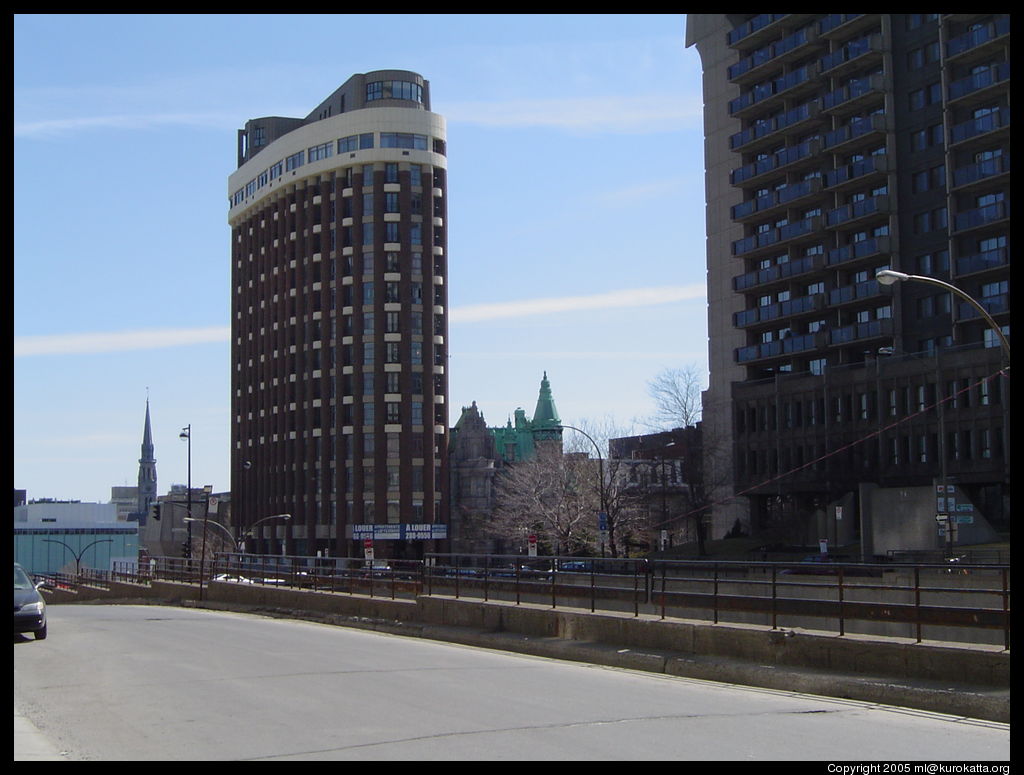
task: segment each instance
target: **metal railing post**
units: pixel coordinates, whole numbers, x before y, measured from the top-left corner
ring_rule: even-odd
[[[1004,567],[1001,572],[1002,582],[1003,625],[1004,637],[1004,650],[1010,650],[1010,627],[1009,604],[1008,575],[1008,568]]]
[[[639,613],[639,570],[640,566],[638,563],[634,563],[633,567],[634,573],[634,616],[637,617]],[[646,586],[646,580],[645,582],[645,588]]]
[[[915,617],[916,639],[917,643],[922,642],[922,630],[920,606],[921,601],[920,582],[920,569],[915,566],[914,571],[915,609]]]
[[[556,602],[556,559],[552,556],[550,567],[551,591],[552,607],[553,609],[557,607]]]
[[[661,577],[661,603],[660,607],[661,613],[661,619],[664,619],[666,615],[666,578],[667,564],[662,563],[661,568],[662,572]]]
[[[777,629],[777,570],[774,564],[772,566],[772,578],[771,582],[772,596],[772,630]]]
[[[843,606],[843,569],[840,565],[838,569],[838,599],[839,621],[839,636],[845,636],[845,624]]]
[[[595,569],[594,558],[589,561],[590,565],[590,581],[591,603],[591,611],[592,613],[596,611],[596,596],[595,573]]]
[[[718,595],[719,585],[719,566],[717,560],[713,565],[713,623],[718,624],[719,620]]]

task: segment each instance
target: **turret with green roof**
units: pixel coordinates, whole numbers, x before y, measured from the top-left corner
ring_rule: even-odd
[[[534,456],[537,443],[554,442],[560,445],[562,436],[561,421],[553,397],[549,380],[545,371],[543,377],[535,410],[532,420],[527,418],[524,409],[518,407],[505,426],[489,428],[495,439],[495,450],[504,462],[508,463],[530,459]],[[456,429],[462,421],[461,417]]]
[[[540,391],[531,425],[531,431],[536,442],[547,441],[554,441],[561,442],[562,434],[561,421],[553,398],[549,380],[545,370],[541,383]]]

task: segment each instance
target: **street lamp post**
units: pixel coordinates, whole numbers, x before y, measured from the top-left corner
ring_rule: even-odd
[[[604,475],[604,460],[599,446],[595,440],[586,432],[576,427],[562,424],[555,426],[561,429],[568,429],[576,431],[582,434],[593,444],[598,457],[599,465],[599,495],[601,511],[601,516],[599,516],[599,526],[602,519],[607,521],[608,515],[607,502]],[[604,544],[602,540],[602,557],[604,557]]]
[[[203,489],[205,500],[203,523],[203,541],[200,561],[199,594],[200,600],[202,600],[203,594],[203,583],[205,571],[205,562],[207,543],[207,527],[209,520],[208,516],[210,495],[212,491],[212,485],[206,485]]]
[[[240,553],[245,553],[245,540],[249,537],[255,537],[255,529],[257,525],[264,522],[277,519],[286,520],[291,520],[291,514],[284,513],[282,514],[272,515],[259,519],[247,530],[237,538],[234,537],[229,527],[218,521],[206,518],[201,520],[199,518],[185,517],[184,520],[186,523],[197,522],[204,522],[204,528],[210,524],[214,525],[222,530],[226,533],[231,544],[236,551]]]
[[[187,517],[192,518],[191,497],[191,426],[190,424],[181,430],[183,431],[179,434],[179,438],[187,442]],[[192,541],[191,524],[190,519],[186,521],[187,527],[186,552],[190,559],[191,555]]]
[[[257,520],[249,528],[239,539],[241,549],[244,554],[244,542],[246,537],[251,537],[255,538],[255,529],[257,525],[264,522],[277,519],[285,520],[286,521],[291,520],[292,516],[290,513],[284,513],[280,514],[272,515]]]
[[[213,525],[225,531],[233,548],[238,549],[241,539],[235,539],[228,528],[218,521],[209,519],[203,520],[196,518],[185,517],[185,523],[192,522],[204,522],[204,529],[209,525]]]
[[[660,452],[652,450],[649,454],[645,449],[641,439],[640,449],[643,456],[650,454],[652,459],[660,464],[661,474],[661,509],[662,513],[659,531],[669,532],[667,526],[669,522],[668,515],[666,462],[670,448],[677,446],[675,441],[659,444]],[[659,534],[658,538],[651,537],[651,544],[661,550],[665,550]]]
[[[877,271],[875,278],[880,285],[889,286],[902,281],[922,282],[942,288],[967,302],[978,312],[997,336],[1008,366],[1011,360],[1010,345],[1003,331],[983,305],[964,291],[951,283],[928,276],[909,274],[888,269]],[[944,450],[939,452],[942,457],[943,506],[948,508],[949,496],[945,468],[946,464]],[[947,514],[946,529],[948,546],[952,548],[952,522]],[[940,403],[940,444],[944,439],[942,406]]]
[[[952,515],[948,514],[949,493],[950,487],[948,479],[945,413],[945,406],[950,396],[942,396],[943,388],[942,373],[940,359],[940,349],[934,350],[935,367],[935,401],[937,405],[938,425],[937,453],[940,461],[940,486],[942,495],[941,500],[936,499],[936,506],[942,505],[938,514],[946,512],[946,538],[947,552],[951,553],[953,548],[953,530]],[[897,355],[895,349],[891,347],[882,347],[877,350],[877,357]],[[924,360],[921,356],[909,352],[908,356],[915,359]],[[878,365],[876,357],[876,382],[878,379]],[[881,396],[879,402],[878,412],[881,416]]]
[[[876,273],[875,277],[878,283],[885,286],[890,286],[900,281],[914,281],[928,283],[942,288],[956,295],[971,305],[983,318],[993,330],[998,337],[1008,363],[1010,359],[1010,345],[1000,327],[985,308],[976,300],[957,286],[933,277],[908,274],[888,269],[884,269]]]
[[[223,529],[236,550],[243,546],[245,537],[251,535],[257,524],[270,520],[277,519],[290,520],[292,516],[288,513],[268,516],[259,520],[244,534],[239,539],[235,539],[228,528],[218,521],[209,519],[208,514],[208,502],[207,509],[203,519],[188,517],[183,518],[186,524],[190,529],[192,522],[201,522],[203,526],[203,549],[201,555],[199,585],[199,599],[203,600],[204,572],[208,528],[211,524]],[[206,490],[207,497],[212,488],[207,485]]]
[[[208,528],[210,524],[216,525],[227,532],[229,537],[234,545],[234,540],[229,531],[220,523],[214,520],[209,520],[208,515],[204,515],[202,520],[190,517],[185,518],[186,525],[190,527],[192,522],[202,522],[203,526],[201,562],[200,563],[199,595],[199,599],[203,600],[203,588],[205,569],[204,571]]]
[[[100,543],[113,543],[113,539],[98,539],[88,544],[79,551],[81,552],[75,552],[75,550],[67,544],[61,541],[52,539],[43,539],[43,542],[60,544],[69,551],[70,551],[75,558],[76,564],[76,579],[80,574],[80,568],[81,560],[87,550],[93,546]]]

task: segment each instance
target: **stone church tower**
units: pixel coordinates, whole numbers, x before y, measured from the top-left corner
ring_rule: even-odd
[[[140,526],[145,525],[149,515],[150,506],[157,500],[157,480],[156,463],[151,425],[149,402],[147,397],[144,431],[139,466],[137,493],[137,513]]]

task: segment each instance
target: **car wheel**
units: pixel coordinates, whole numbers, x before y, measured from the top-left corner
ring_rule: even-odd
[[[35,631],[34,636],[36,640],[41,640],[46,639],[47,635],[47,626],[45,625],[39,630]]]

